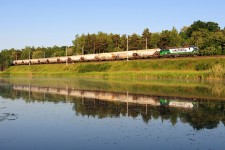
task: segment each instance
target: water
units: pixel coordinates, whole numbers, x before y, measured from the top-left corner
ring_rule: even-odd
[[[225,144],[225,84],[221,82],[172,81],[111,81],[91,79],[64,79],[56,78],[46,79],[2,78],[0,81],[0,149],[5,150],[28,150],[35,149],[39,150],[46,149],[113,149],[165,149],[224,149]]]

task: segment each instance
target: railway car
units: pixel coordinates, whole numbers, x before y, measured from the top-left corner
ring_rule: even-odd
[[[133,54],[137,54],[138,58],[145,58],[143,59],[148,58],[157,57],[159,55],[160,51],[160,49],[151,49],[147,50],[143,50],[135,51],[137,52]]]
[[[161,49],[160,52],[160,56],[168,56],[175,55],[173,56],[178,55],[184,55],[182,54],[186,55],[196,53],[198,49],[196,46],[192,46],[188,47],[177,48],[173,48]]]
[[[97,61],[97,55],[99,54],[87,54],[89,55],[84,55],[80,57],[80,61]]]
[[[60,61],[59,57],[50,57],[52,58],[47,58],[47,63],[59,63]]]
[[[46,58],[39,58],[38,60],[38,64],[44,64],[48,63]]]
[[[116,59],[116,55],[115,55],[112,53],[101,53],[97,55],[96,54],[96,59],[99,61],[106,61],[115,60]]]
[[[57,60],[58,63],[64,63],[68,62],[68,57],[64,56],[60,57],[58,57]]]
[[[84,55],[76,55],[74,56],[70,56],[71,62],[77,62],[81,61],[81,57]]]
[[[14,60],[13,63],[13,65],[29,65],[29,60]]]

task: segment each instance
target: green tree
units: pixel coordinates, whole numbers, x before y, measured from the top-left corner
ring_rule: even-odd
[[[166,31],[162,31],[160,38],[159,45],[160,48],[165,48],[169,47],[170,43],[171,32],[168,30],[164,30]]]
[[[33,52],[32,57],[34,59],[39,58],[43,58],[44,56],[44,55],[43,51],[39,50],[37,50]]]
[[[215,32],[220,31],[220,27],[219,27],[218,23],[212,22],[206,22],[205,27],[207,29],[211,32]]]
[[[118,34],[110,34],[110,41],[111,39],[110,46],[110,50],[108,51],[116,51],[120,50],[120,43],[121,45],[120,40],[120,35]]]
[[[224,34],[221,31],[211,32],[209,30],[205,29],[201,29],[198,31],[193,32],[191,37],[190,40],[190,44],[192,44],[198,46],[200,49],[200,54],[205,55],[213,55],[218,54],[216,55],[223,54],[224,54],[223,49],[223,45],[225,42]]]
[[[107,34],[102,32],[98,32],[97,37],[97,49],[98,53],[110,52],[108,50],[109,43],[108,36]]]
[[[66,46],[58,47],[59,46],[54,46],[52,47],[53,55],[51,56],[55,57],[60,56],[65,56],[66,54]]]
[[[35,47],[25,47],[23,50],[22,48],[21,59],[29,59],[30,58],[31,60],[32,56],[32,52],[34,48]]]
[[[211,22],[205,22],[198,20],[199,21],[195,21],[188,29],[187,32],[187,36],[190,37],[191,37],[192,33],[196,31],[199,31],[201,29],[205,29],[211,32],[215,32],[220,30],[220,28],[218,24],[219,23]]]
[[[83,33],[80,37],[78,34],[75,36],[75,40],[72,41],[73,45],[73,50],[75,55],[82,54],[84,53],[84,48],[86,43],[84,42],[86,42],[85,38],[86,38],[84,34]]]
[[[180,34],[181,41],[181,45],[184,46],[189,46],[189,40],[188,42],[189,37],[187,36],[187,32],[188,28],[189,27],[185,26],[180,30],[179,36]]]
[[[151,45],[151,41],[150,43],[152,33],[150,32],[148,28],[144,29],[144,30],[142,34],[142,41],[143,39],[142,44],[142,49],[146,49],[146,39],[147,41],[147,48],[151,48],[154,46]]]
[[[191,45],[195,45],[199,47],[201,49],[205,49],[207,45],[206,46],[206,41],[210,34],[208,30],[204,29],[199,29],[199,31],[195,31],[193,32],[191,37],[190,39],[190,43]]]
[[[73,47],[67,47],[67,56],[72,56],[74,54],[73,49]]]
[[[0,56],[0,70],[3,70],[11,66],[12,65],[12,61],[16,59],[16,55],[15,54],[17,50],[16,50],[12,48],[13,49],[8,50],[6,49],[1,51]]]
[[[127,35],[123,34],[120,39],[120,47],[124,52],[127,48]]]
[[[172,47],[177,47],[181,45],[181,42],[182,40],[176,28],[174,26],[172,30],[170,33],[170,41],[169,46]]]
[[[159,48],[160,38],[160,33],[152,33],[151,36],[149,43],[151,46],[150,48]]]
[[[142,49],[141,38],[140,36],[135,33],[133,34],[129,37],[129,50],[137,50]]]

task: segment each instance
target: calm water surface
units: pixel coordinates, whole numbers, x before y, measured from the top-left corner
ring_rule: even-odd
[[[44,79],[4,78],[0,78],[0,150],[21,150],[66,149],[70,150],[75,149],[150,149],[224,149],[225,145],[225,84],[221,82],[207,82],[185,81],[146,81],[142,82],[126,81],[112,81],[84,79],[62,79],[58,78]]]

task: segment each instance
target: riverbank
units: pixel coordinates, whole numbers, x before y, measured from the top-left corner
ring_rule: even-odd
[[[167,78],[174,79],[224,79],[225,75],[225,66],[224,68],[225,60],[225,56],[214,56],[212,57],[201,57],[179,58],[173,58],[153,59],[135,60],[123,61],[101,62],[87,62],[71,64],[48,64],[25,66],[14,66],[10,67],[7,71],[1,73],[1,76],[18,76],[41,77],[85,77],[108,78],[112,78],[145,79],[156,78],[163,79]]]

